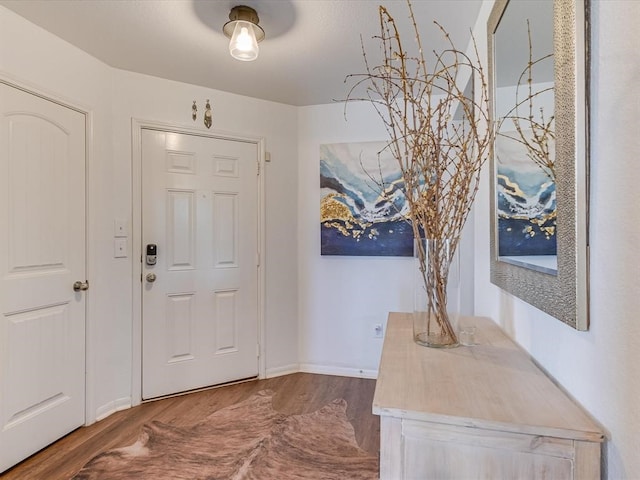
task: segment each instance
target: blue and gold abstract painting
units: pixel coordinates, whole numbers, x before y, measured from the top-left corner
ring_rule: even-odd
[[[527,156],[525,148],[516,140],[518,132],[507,132],[496,136],[497,180],[498,247],[498,256],[505,256],[556,255],[556,193],[555,182]]]
[[[402,175],[396,160],[386,151],[384,142],[320,144],[320,179],[321,255],[374,256],[413,256],[413,233],[411,224],[408,219],[408,207],[403,191]]]

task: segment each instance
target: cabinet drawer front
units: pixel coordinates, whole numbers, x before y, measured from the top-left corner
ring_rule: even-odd
[[[519,452],[554,456],[573,460],[575,456],[574,440],[563,439],[534,435],[495,431],[471,427],[463,427],[404,420],[402,424],[402,437],[427,439],[438,442],[447,443],[453,443],[497,449],[513,450]]]
[[[499,479],[529,478],[557,480],[573,478],[575,453],[573,441],[569,440],[492,431],[488,430],[404,421],[402,428],[403,449],[402,462],[405,479],[432,478],[456,478]]]

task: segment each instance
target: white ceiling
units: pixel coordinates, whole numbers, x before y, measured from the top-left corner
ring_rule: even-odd
[[[378,51],[377,44],[371,37],[379,33],[378,4],[384,4],[398,23],[404,43],[414,41],[405,0],[51,0],[0,0],[1,4],[113,67],[239,94],[298,106],[330,103],[346,97],[348,89],[344,82],[346,75],[365,71],[360,40],[362,34],[367,53],[375,60]],[[442,35],[432,23],[435,19],[446,28],[458,49],[465,50],[483,0],[412,0],[424,50],[443,49]],[[228,52],[228,39],[222,34],[222,25],[227,21],[230,9],[237,4],[248,5],[257,10],[266,38],[260,45],[260,56],[255,62],[242,62],[232,59]]]

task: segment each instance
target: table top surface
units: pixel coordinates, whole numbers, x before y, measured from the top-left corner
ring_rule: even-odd
[[[481,317],[464,317],[461,324],[476,326],[475,345],[444,349],[425,347],[413,342],[412,313],[394,313],[389,315],[373,404],[373,413],[378,415],[503,431],[600,442],[604,439],[603,429],[575,402],[539,368],[525,351],[517,345],[490,319]]]

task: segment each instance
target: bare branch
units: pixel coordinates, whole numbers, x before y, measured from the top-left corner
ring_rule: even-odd
[[[365,73],[350,75],[345,81],[353,81],[346,101],[366,100],[371,103],[381,120],[389,136],[386,148],[397,161],[404,183],[404,195],[408,205],[415,238],[448,239],[451,245],[446,257],[440,252],[435,252],[440,264],[430,265],[425,264],[426,252],[421,247],[419,252],[425,284],[439,289],[439,301],[446,305],[446,281],[449,264],[459,244],[460,236],[479,187],[481,168],[488,158],[493,137],[493,131],[489,121],[488,87],[476,44],[473,38],[473,57],[456,48],[445,29],[435,21],[447,42],[448,48],[441,52],[434,52],[433,68],[429,70],[424,54],[418,26],[409,0],[407,4],[418,51],[416,56],[410,56],[404,48],[396,23],[385,7],[379,6],[380,28],[381,34],[377,38],[383,58],[380,65],[371,66],[363,45]],[[475,98],[467,98],[464,91],[468,81],[478,86]],[[446,307],[444,315],[436,318],[443,331],[452,328],[446,321]],[[365,94],[357,94],[364,87]],[[378,185],[384,190],[384,182]],[[454,337],[457,332],[449,331]]]

